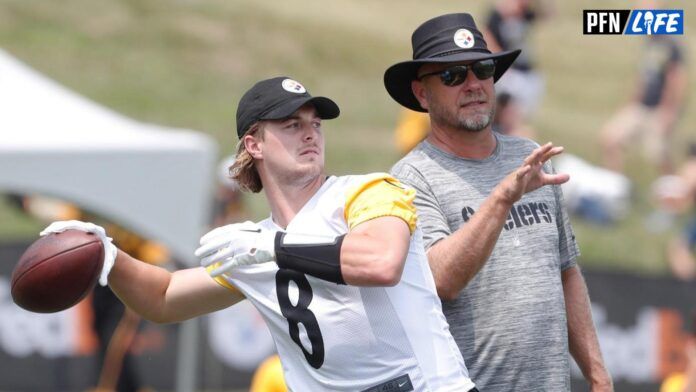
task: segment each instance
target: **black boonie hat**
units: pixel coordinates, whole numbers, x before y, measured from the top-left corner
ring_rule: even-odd
[[[278,120],[286,118],[291,115],[306,103],[310,103],[315,107],[320,118],[325,119],[332,119],[338,117],[340,111],[336,103],[327,97],[312,97],[307,91],[304,86],[292,78],[280,76],[258,82],[242,96],[239,102],[236,115],[237,134],[240,139],[249,129],[255,123],[261,120]]]
[[[436,17],[425,22],[414,31],[412,38],[413,60],[401,62],[393,65],[387,69],[384,75],[384,84],[391,97],[402,105],[415,111],[427,112],[419,103],[411,90],[411,82],[417,78],[417,72],[420,66],[427,63],[445,63],[494,59],[496,63],[494,82],[500,78],[519,54],[520,49],[492,54],[488,48],[482,34],[477,28],[472,16],[467,13],[455,13]]]

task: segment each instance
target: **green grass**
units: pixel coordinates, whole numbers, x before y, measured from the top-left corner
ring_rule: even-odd
[[[427,18],[446,12],[470,11],[482,22],[487,1],[421,1],[377,2],[364,0],[304,1],[202,0],[190,1],[118,0],[0,0],[0,46],[59,82],[107,106],[139,120],[209,132],[221,145],[223,153],[232,152],[235,141],[234,116],[237,99],[255,80],[283,73],[307,84],[313,94],[329,95],[341,105],[342,117],[326,124],[328,149],[327,167],[331,173],[340,174],[387,170],[399,157],[392,143],[392,130],[400,107],[387,96],[382,84],[383,71],[390,65],[410,57],[410,36],[413,29]],[[534,31],[535,50],[546,79],[546,95],[534,125],[541,141],[551,140],[566,147],[568,151],[598,164],[600,159],[597,141],[600,127],[632,92],[632,81],[636,73],[641,39],[634,37],[585,36],[581,35],[582,8],[630,8],[626,1],[575,0],[555,3],[555,15]],[[671,232],[656,234],[646,231],[642,222],[652,208],[646,193],[656,174],[637,154],[632,154],[628,173],[636,185],[636,200],[629,218],[616,228],[599,228],[576,220],[574,224],[583,254],[583,263],[593,268],[629,270],[652,274],[665,273],[664,245]],[[41,225],[0,203],[0,239],[33,237]],[[677,131],[676,146],[695,138],[696,109],[692,98]],[[685,9],[688,53],[696,53],[696,43],[689,18],[696,10],[696,6],[686,1],[671,1],[669,7]],[[253,217],[263,217],[267,212],[262,197],[254,196],[248,198]],[[692,64],[689,92],[696,87]],[[677,148],[675,156],[680,159],[683,152]]]

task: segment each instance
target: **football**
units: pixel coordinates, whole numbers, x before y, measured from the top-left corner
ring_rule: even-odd
[[[14,302],[21,307],[32,312],[49,313],[64,310],[78,303],[94,288],[102,268],[104,256],[103,244],[97,235],[77,230],[68,230],[61,233],[52,233],[37,240],[24,252],[14,269],[11,278],[11,294]]]

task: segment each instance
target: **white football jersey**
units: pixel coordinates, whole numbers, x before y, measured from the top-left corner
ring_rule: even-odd
[[[330,391],[450,391],[455,392],[469,391],[474,386],[444,316],[424,250],[420,231],[415,229],[415,213],[409,225],[413,231],[409,252],[400,282],[392,287],[361,287],[336,284],[292,270],[278,268],[275,262],[241,267],[217,278],[220,283],[238,289],[253,303],[263,316],[271,332],[283,365],[285,380],[290,390],[297,392]],[[330,177],[287,226],[286,232],[322,236],[340,236],[360,222],[380,216],[395,215],[407,219],[397,210],[412,207],[413,190],[405,189],[390,176],[381,173],[361,176]],[[269,218],[258,223],[264,228],[271,230],[283,230]],[[388,195],[396,192],[403,197],[395,202]]]

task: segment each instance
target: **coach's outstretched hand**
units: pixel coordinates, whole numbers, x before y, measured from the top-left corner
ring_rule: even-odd
[[[266,230],[251,221],[247,221],[242,223],[232,224],[217,228],[204,235],[200,241],[200,247],[195,251],[195,255],[201,259],[201,265],[205,267],[214,266],[209,272],[212,277],[218,276],[238,266],[248,265],[275,261],[274,243],[276,231]]]
[[[559,185],[569,181],[569,174],[564,174],[546,173],[543,168],[546,163],[549,159],[562,153],[564,148],[548,143],[533,150],[525,159],[521,166],[504,178],[495,190],[504,200],[511,204],[516,202],[526,193],[531,192],[545,185]]]
[[[40,232],[40,236],[44,236],[53,233],[58,233],[70,230],[78,230],[94,234],[98,236],[102,242],[104,249],[104,258],[103,267],[100,275],[99,282],[101,286],[106,286],[108,282],[108,275],[113,267],[117,254],[118,250],[115,245],[112,244],[112,238],[108,237],[104,229],[100,226],[92,223],[75,220],[71,220],[67,221],[57,221],[52,223],[46,228]]]

